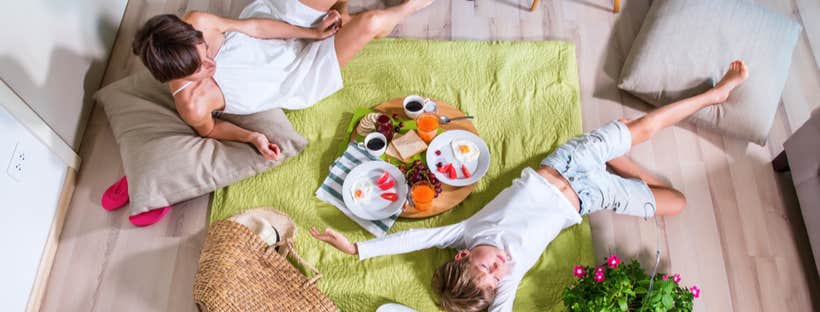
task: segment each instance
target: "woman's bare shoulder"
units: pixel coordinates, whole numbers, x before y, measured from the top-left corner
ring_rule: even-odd
[[[211,32],[224,33],[233,19],[226,18],[206,12],[198,11],[191,11],[183,15],[182,19],[193,26],[197,29],[204,32]]]
[[[189,123],[193,122],[195,123],[209,117],[211,113],[208,107],[204,102],[193,97],[180,97],[175,99],[175,104],[176,108],[182,119]]]
[[[208,28],[209,24],[213,23],[217,16],[210,13],[199,11],[189,11],[182,16],[182,20],[190,24],[198,29]]]

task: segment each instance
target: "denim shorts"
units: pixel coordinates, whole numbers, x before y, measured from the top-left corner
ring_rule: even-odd
[[[577,194],[580,200],[580,214],[587,214],[606,209],[612,210],[617,213],[647,218],[655,215],[655,198],[647,184],[640,179],[626,178],[611,173],[606,170],[606,162],[627,153],[631,147],[631,134],[625,124],[619,121],[613,121],[597,129],[574,138],[559,147],[542,161],[541,165],[550,166],[559,172],[569,183]]]

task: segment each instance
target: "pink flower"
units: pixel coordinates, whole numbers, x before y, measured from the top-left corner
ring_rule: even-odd
[[[699,298],[700,292],[701,294],[701,289],[699,288],[695,285],[694,285],[689,289],[692,294],[694,298]]]
[[[679,274],[675,274],[672,276],[672,280],[677,284],[679,284],[681,281],[681,276]]]
[[[664,281],[668,280],[668,276],[667,275],[663,275],[662,278],[663,282]]]
[[[599,273],[603,274],[605,272],[605,268],[603,266],[599,266],[595,268],[594,273]]]
[[[603,282],[605,280],[605,276],[604,273],[600,272],[596,272],[594,276],[594,280],[599,283]]]
[[[581,265],[578,265],[574,267],[573,273],[575,277],[579,278],[579,279],[584,277],[586,273],[585,268],[585,267]]]
[[[613,255],[606,259],[607,265],[610,267],[608,268],[614,269],[618,267],[621,262],[621,260],[615,255]]]

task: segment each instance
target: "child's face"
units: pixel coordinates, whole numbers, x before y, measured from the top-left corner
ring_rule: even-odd
[[[471,270],[477,280],[479,285],[496,288],[501,279],[508,273],[507,256],[505,251],[496,247],[487,245],[479,245],[470,250],[461,250],[454,259],[458,260],[465,258],[469,262]]]

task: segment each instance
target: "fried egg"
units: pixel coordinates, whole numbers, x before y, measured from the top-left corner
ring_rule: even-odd
[[[480,155],[480,152],[476,144],[470,141],[466,140],[454,140],[450,143],[452,148],[454,157],[460,162],[465,163],[474,161],[478,159]]]
[[[363,179],[355,183],[351,189],[351,194],[353,199],[357,204],[364,205],[369,204],[371,200],[371,196],[373,191],[373,185],[368,181]]]

